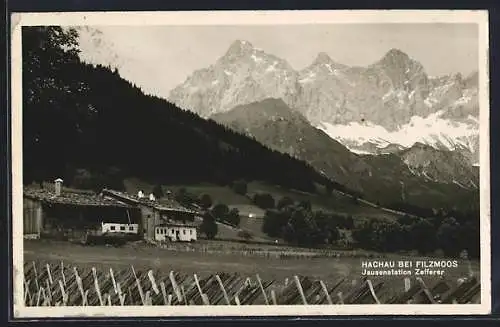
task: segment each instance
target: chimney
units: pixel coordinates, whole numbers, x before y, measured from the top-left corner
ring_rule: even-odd
[[[61,194],[61,189],[63,181],[61,178],[57,178],[54,182],[55,182],[55,192],[56,196],[60,196]]]

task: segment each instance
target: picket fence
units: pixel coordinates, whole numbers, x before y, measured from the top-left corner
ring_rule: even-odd
[[[257,275],[250,277],[232,273],[219,273],[202,277],[195,274],[184,274],[173,271],[168,272],[153,270],[136,269],[132,266],[128,269],[115,270],[80,267],[51,262],[26,262],[24,266],[24,302],[26,306],[85,306],[166,305],[280,305],[355,304],[403,304],[407,303],[424,304],[479,303],[480,284],[476,277],[465,278],[455,285],[450,286],[451,282],[442,280],[435,282],[431,288],[420,278],[413,279],[405,278],[403,286],[399,291],[384,285],[384,281],[374,281],[364,278],[357,280],[347,280],[341,279],[329,285],[323,281],[305,276],[293,276],[283,281],[263,280]]]

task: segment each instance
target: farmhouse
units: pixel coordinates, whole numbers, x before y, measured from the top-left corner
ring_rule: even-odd
[[[56,179],[53,189],[26,187],[23,193],[23,210],[24,234],[26,238],[40,238],[41,236],[69,240],[82,238],[89,232],[119,232],[139,236],[140,213],[139,209],[128,204],[98,195],[83,191],[79,192],[67,190],[62,190],[62,179]]]
[[[141,233],[145,239],[163,241],[163,240],[182,241],[187,241],[196,240],[197,235],[195,219],[199,212],[186,208],[170,198],[165,198],[160,202],[152,197],[147,198],[140,194],[137,196],[114,190],[104,189],[102,192],[103,197],[119,201],[139,208],[141,215]]]
[[[155,241],[180,241],[191,242],[197,240],[197,233],[196,224],[187,222],[185,223],[178,222],[174,222],[170,221],[156,226],[155,229]]]

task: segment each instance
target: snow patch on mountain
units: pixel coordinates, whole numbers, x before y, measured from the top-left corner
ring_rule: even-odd
[[[389,131],[383,127],[369,122],[352,122],[348,124],[339,124],[335,125],[327,122],[320,123],[317,127],[334,139],[342,143],[353,152],[358,153],[373,153],[362,148],[368,143],[374,144],[376,148],[381,149],[391,144],[397,144],[407,148],[412,146],[418,142],[429,145],[435,148],[451,150],[464,149],[474,152],[478,135],[478,121],[475,117],[469,116],[467,120],[463,122],[454,121],[449,119],[444,119],[440,117],[444,112],[439,111],[424,118],[419,116],[413,116],[408,124],[403,125],[397,131]]]

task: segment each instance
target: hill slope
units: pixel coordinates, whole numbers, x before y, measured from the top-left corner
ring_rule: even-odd
[[[238,106],[225,113],[213,115],[211,118],[236,130],[245,133],[273,149],[306,161],[314,167],[336,181],[352,189],[361,190],[358,180],[361,176],[370,174],[369,168],[360,157],[352,153],[338,142],[332,139],[322,131],[313,127],[302,114],[289,108],[282,99],[266,99],[259,102]]]
[[[69,182],[88,184],[105,184],[113,187],[120,184],[125,176],[135,176],[161,183],[195,183],[203,181],[221,183],[226,183],[239,178],[250,180],[264,180],[274,184],[310,191],[314,189],[314,183],[327,183],[326,179],[305,163],[267,148],[256,141],[226,128],[212,121],[205,120],[162,99],[146,95],[137,87],[121,78],[117,71],[112,71],[106,67],[84,64],[79,62],[75,31],[66,32],[56,27],[31,27],[23,29],[23,114],[24,134],[23,141],[25,182],[62,177]],[[104,177],[98,182],[92,178],[97,175]]]
[[[252,104],[238,106],[228,112],[212,115],[213,119],[230,127],[253,137],[267,146],[278,151],[289,154],[305,161],[329,177],[363,194],[366,199],[388,205],[402,201],[425,207],[434,206],[451,207],[457,205],[456,194],[463,194],[462,200],[468,200],[458,205],[468,205],[476,199],[478,176],[469,160],[456,151],[438,150],[432,147],[418,144],[408,149],[402,149],[395,146],[386,150],[394,155],[382,155],[375,158],[369,155],[363,156],[354,154],[341,144],[327,136],[324,132],[312,126],[302,114],[289,108],[282,99],[266,99]],[[431,202],[423,195],[432,194],[433,198]]]

